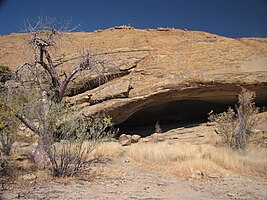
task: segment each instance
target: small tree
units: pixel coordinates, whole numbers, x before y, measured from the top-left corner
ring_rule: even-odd
[[[217,114],[210,113],[209,120],[217,123],[217,127],[215,130],[218,135],[221,136],[223,143],[227,144],[232,148],[240,150],[244,150],[249,142],[250,137],[252,133],[252,129],[256,126],[260,118],[255,115],[259,113],[259,109],[255,106],[255,99],[256,93],[242,88],[241,92],[238,96],[238,106],[236,106],[234,111],[231,107],[225,112]]]
[[[33,157],[36,163],[42,164],[47,163],[52,146],[54,142],[54,137],[57,127],[62,119],[63,114],[67,105],[62,101],[68,85],[81,71],[88,70],[97,72],[104,67],[104,61],[99,61],[87,50],[80,58],[80,62],[75,66],[71,67],[69,72],[61,72],[58,66],[63,64],[60,62],[56,62],[50,52],[56,48],[61,37],[67,29],[65,27],[62,29],[58,29],[54,26],[55,22],[53,19],[45,18],[47,19],[40,19],[34,27],[29,23],[28,29],[31,36],[28,42],[34,54],[33,56],[34,61],[23,64],[16,72],[16,81],[20,84],[12,84],[17,86],[13,87],[10,83],[9,94],[14,99],[19,99],[20,106],[16,111],[16,117],[32,131],[39,135],[39,141]]]

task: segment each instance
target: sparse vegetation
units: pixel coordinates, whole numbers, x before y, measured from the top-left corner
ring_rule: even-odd
[[[6,66],[2,66],[1,64],[0,69],[0,153],[4,155],[9,155],[11,147],[14,141],[15,137],[15,132],[18,124],[18,120],[16,118],[14,113],[9,104],[7,100],[7,94],[4,88],[4,85],[6,81],[10,78],[11,74],[10,69]]]
[[[3,187],[4,183],[8,180],[6,178],[8,165],[8,161],[6,157],[6,156],[3,155],[1,151],[0,152],[0,194],[1,192],[4,188]],[[0,196],[1,198],[1,194]]]
[[[2,65],[0,65],[0,87],[3,87],[3,85],[9,78],[10,80],[11,75],[11,71],[10,71],[9,67]]]
[[[225,112],[217,114],[210,113],[209,120],[213,122],[216,122],[217,126],[216,130],[215,130],[218,135],[221,136],[223,143],[228,145],[232,148],[244,151],[248,145],[252,132],[252,130],[256,125],[260,118],[255,115],[258,114],[259,110],[255,105],[255,93],[245,89],[243,87],[241,92],[238,96],[238,106],[234,109],[230,108]]]
[[[49,150],[49,156],[52,166],[52,175],[58,177],[67,176],[71,176],[75,174],[88,164],[90,159],[89,158],[93,150],[95,150],[100,142],[102,142],[105,138],[110,137],[114,134],[113,130],[108,128],[112,125],[110,118],[105,117],[87,118],[83,117],[72,121],[69,121],[60,127],[63,129],[60,142],[53,144],[50,152]]]
[[[100,73],[104,66],[104,61],[99,61],[87,50],[80,58],[80,62],[75,66],[73,66],[69,72],[63,72],[57,68],[59,65],[63,65],[63,63],[53,59],[51,52],[56,49],[57,45],[61,39],[61,35],[67,30],[67,26],[63,26],[59,28],[55,27],[56,22],[54,19],[46,18],[41,18],[34,27],[29,23],[27,28],[31,36],[28,41],[30,47],[33,51],[34,61],[23,64],[15,73],[16,83],[9,86],[8,94],[11,98],[7,99],[15,105],[13,111],[16,112],[15,116],[39,137],[38,145],[33,156],[34,162],[42,165],[46,165],[51,157],[51,150],[54,143],[59,139],[64,139],[69,140],[69,133],[75,126],[68,129],[68,132],[61,132],[61,136],[66,134],[66,136],[58,138],[58,132],[62,123],[69,123],[71,120],[78,121],[68,116],[75,117],[73,112],[78,112],[69,109],[69,105],[62,101],[69,83],[77,77],[79,72],[86,70],[95,71],[95,73]],[[95,122],[103,132],[101,125],[105,124],[106,122],[101,118],[102,121]],[[86,137],[79,138],[76,131],[75,133],[76,141],[90,139]],[[91,124],[81,124],[82,125],[86,126],[87,133],[89,131]],[[82,113],[81,116],[77,115],[76,118],[81,119]],[[103,133],[97,132],[98,135]]]
[[[226,147],[216,147],[208,144],[202,145],[196,145],[185,143],[168,144],[166,141],[161,143],[145,143],[132,146],[129,152],[129,157],[134,161],[156,170],[163,171],[169,174],[175,175],[179,177],[190,177],[197,170],[201,170],[206,175],[214,173],[224,173],[228,170],[245,175],[253,175],[267,177],[267,172],[266,168],[267,164],[267,160],[266,156],[267,150],[254,147],[255,148],[250,148],[246,155],[241,154]]]
[[[15,130],[19,120],[33,132],[38,135],[38,144],[33,154],[31,155],[35,163],[44,166],[51,166],[52,170],[52,175],[58,177],[74,175],[89,163],[90,154],[103,139],[112,135],[115,130],[111,129],[112,124],[110,118],[98,115],[93,118],[89,118],[81,113],[78,114],[78,108],[63,101],[64,96],[68,86],[71,81],[77,78],[79,72],[86,70],[90,70],[92,74],[98,74],[104,67],[104,61],[99,61],[88,51],[79,57],[81,61],[75,66],[73,66],[69,72],[64,72],[57,68],[59,65],[63,65],[64,61],[53,59],[52,53],[56,48],[61,38],[61,35],[67,30],[66,25],[57,30],[54,19],[46,18],[39,20],[35,26],[28,25],[28,30],[31,36],[27,42],[32,50],[34,61],[23,64],[15,73],[12,81],[7,84],[5,90],[5,94],[1,95],[0,131],[1,153],[8,154],[14,140]],[[1,82],[5,82],[10,73],[9,69],[5,67],[0,67]]]
[[[6,93],[5,92],[0,90],[0,150],[2,154],[6,156],[9,155],[13,142],[14,144],[16,132],[19,122],[9,104],[6,97]]]
[[[58,143],[53,144],[51,154],[52,165],[53,167],[52,175],[59,177],[70,176],[74,175],[86,166],[89,162],[96,160],[107,159],[117,155],[122,151],[121,146],[117,143],[103,142],[103,144],[99,138],[94,140],[84,141],[72,141],[64,140]]]

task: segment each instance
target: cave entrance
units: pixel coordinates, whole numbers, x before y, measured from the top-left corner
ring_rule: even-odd
[[[182,127],[186,127],[195,126],[207,122],[208,114],[212,109],[215,113],[219,113],[225,111],[229,106],[233,107],[238,101],[233,99],[226,103],[201,100],[181,100],[164,103],[147,107],[138,111],[131,116],[126,121],[119,125],[119,134],[125,133],[130,134],[137,133],[144,137],[150,135],[155,132],[155,125],[159,119],[160,126],[163,132],[176,128]]]

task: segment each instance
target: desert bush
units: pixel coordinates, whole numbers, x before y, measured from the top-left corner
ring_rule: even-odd
[[[35,87],[27,86],[27,85],[22,89],[12,90],[9,94],[12,100],[12,102],[17,104],[16,112],[20,113],[27,119],[26,123],[32,123],[34,124],[27,127],[32,127],[33,131],[39,135],[39,142],[33,155],[35,162],[39,164],[39,162],[45,161],[45,165],[51,165],[52,175],[56,177],[71,176],[75,174],[88,164],[88,156],[104,138],[110,137],[116,130],[111,128],[112,124],[111,120],[109,117],[97,115],[93,118],[87,117],[82,114],[78,114],[78,105],[71,105],[65,102],[55,102],[47,97],[44,92]]]
[[[2,152],[0,152],[0,174],[2,177],[5,173],[6,166],[7,164],[7,160],[5,156],[4,156]]]
[[[8,167],[8,160],[6,156],[0,151],[0,192],[1,194],[1,191],[3,188],[4,183],[6,182],[8,173],[7,174],[8,169],[7,171]],[[1,199],[1,195],[0,194],[0,199]]]
[[[110,128],[112,125],[111,118],[105,116],[97,115],[93,118],[87,117],[85,115],[76,113],[78,109],[76,105],[71,105],[64,102],[57,103],[47,98],[42,98],[42,93],[36,89],[27,90],[23,89],[23,96],[18,90],[16,95],[12,95],[16,102],[20,102],[21,104],[18,109],[20,113],[27,117],[29,120],[34,122],[34,126],[41,139],[42,144],[37,146],[37,148],[43,148],[36,152],[39,154],[34,155],[35,159],[35,162],[41,160],[46,160],[46,164],[51,166],[52,175],[55,177],[61,177],[74,175],[85,167],[88,163],[88,156],[104,138],[111,137],[115,129]],[[42,154],[39,152],[45,152]]]
[[[9,78],[10,80],[11,75],[11,71],[10,71],[9,67],[1,65],[0,66],[0,84],[4,84]]]
[[[8,102],[6,97],[6,93],[4,91],[0,91],[0,151],[1,151],[3,155],[9,155],[13,142],[14,144],[16,132],[19,122],[17,119],[13,110],[10,106]]]
[[[258,114],[259,110],[255,105],[255,92],[252,92],[243,88],[242,88],[241,92],[238,96],[238,104],[235,109],[230,108],[225,112],[218,114],[209,113],[209,120],[212,122],[216,122],[217,126],[215,130],[218,135],[221,136],[223,143],[228,145],[232,148],[240,150],[245,150],[249,141],[250,137],[252,133],[252,130],[257,124],[259,117],[255,115]]]
[[[94,118],[90,118],[83,116],[75,120],[69,121],[60,127],[63,134],[61,136],[61,141],[56,143],[52,145],[51,151],[49,153],[49,158],[51,162],[52,166],[52,175],[57,177],[72,176],[81,170],[90,163],[89,156],[104,139],[112,136],[115,134],[115,130],[109,127],[112,126],[111,119],[107,117],[103,117],[99,116]]]
[[[104,138],[111,137],[116,130],[111,128],[112,125],[111,118],[104,116],[97,115],[93,118],[87,117],[82,114],[77,113],[78,109],[76,105],[71,105],[64,102],[57,103],[44,96],[40,90],[33,88],[28,89],[24,88],[23,92],[18,90],[14,93],[10,95],[12,98],[13,102],[17,102],[18,106],[16,110],[23,114],[29,121],[34,123],[35,131],[41,139],[38,141],[42,143],[36,147],[43,149],[34,152],[35,162],[46,160],[46,165],[51,165],[51,172],[54,177],[61,177],[74,175],[85,167],[88,163],[88,156]]]
[[[5,126],[4,130],[0,130],[0,151],[5,155],[9,155],[11,150],[12,144],[14,143],[15,139],[15,133],[11,132],[13,131],[11,130],[7,127],[7,129]]]

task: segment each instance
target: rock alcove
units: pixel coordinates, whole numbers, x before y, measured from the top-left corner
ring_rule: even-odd
[[[235,102],[232,102],[227,104],[215,102],[211,102],[203,100],[202,99],[198,100],[184,99],[186,100],[179,100],[165,103],[157,105],[149,106],[136,112],[124,122],[119,125],[120,133],[126,133],[130,134],[139,133],[142,137],[147,136],[155,132],[155,124],[159,121],[160,126],[163,132],[165,132],[171,129],[182,127],[194,126],[203,123],[207,122],[208,114],[212,109],[216,113],[222,112],[226,110],[229,106],[233,106]]]
[[[96,59],[107,61],[107,65],[104,74],[95,74],[91,71],[76,77],[74,81],[69,85],[67,94],[66,101],[78,105],[79,109],[76,114],[82,113],[89,117],[104,113],[112,118],[113,123],[119,127],[122,133],[152,134],[155,130],[155,124],[159,119],[162,130],[167,131],[172,128],[190,126],[207,121],[207,114],[211,109],[215,112],[222,112],[237,102],[237,96],[242,86],[257,93],[258,102],[266,106],[267,96],[267,38],[229,38],[205,32],[174,29],[150,29],[142,30],[126,27],[116,27],[92,33],[81,32],[77,33],[67,33],[66,38],[51,55],[53,59],[63,61],[59,71],[67,73],[80,62],[80,58],[77,54],[82,53],[84,49],[88,49]],[[0,46],[3,46],[0,56],[1,64],[8,66],[14,71],[24,63],[28,63],[32,58],[30,53],[25,56],[25,48],[20,48],[25,42],[31,38],[31,34],[12,34],[0,37]],[[67,56],[62,60],[62,54]]]
[[[237,103],[237,93],[236,95],[218,98],[197,98],[177,100],[150,106],[148,106],[136,112],[132,115],[125,121],[119,125],[119,134],[125,133],[130,134],[134,134],[138,133],[143,137],[148,136],[155,132],[155,124],[159,121],[160,126],[163,132],[169,131],[169,130],[182,127],[189,127],[196,126],[202,123],[206,123],[208,120],[208,114],[211,110],[215,113],[220,113],[226,111],[230,107],[234,108]],[[261,107],[265,106],[264,102],[259,99],[256,99],[257,105]]]

